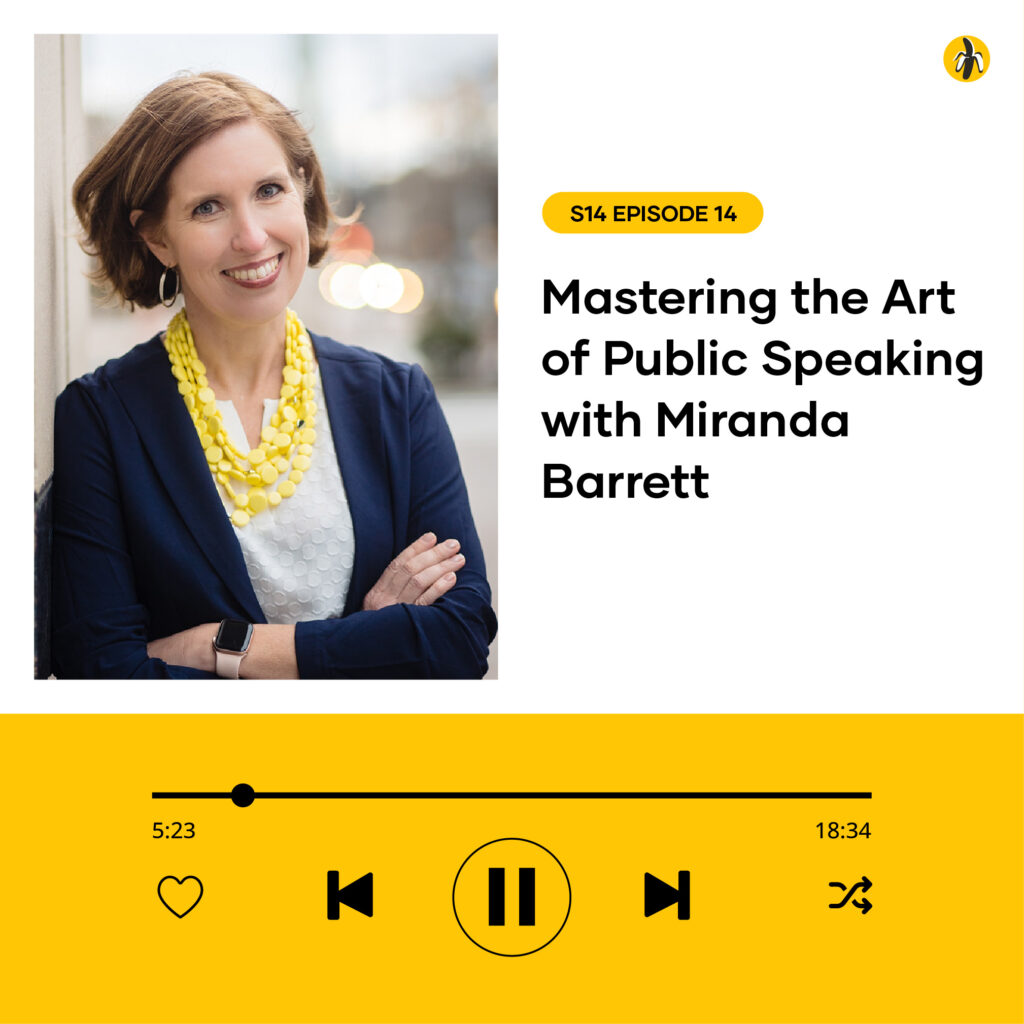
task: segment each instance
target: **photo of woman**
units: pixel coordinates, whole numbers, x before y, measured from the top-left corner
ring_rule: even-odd
[[[431,384],[421,368],[316,333],[291,306],[307,268],[321,263],[339,219],[330,211],[321,164],[304,128],[290,110],[256,85],[225,71],[181,74],[153,88],[77,177],[72,196],[87,252],[96,258],[95,278],[124,303],[146,309],[182,304],[159,334],[68,385],[56,404],[52,501],[52,672],[69,678],[481,678],[496,629],[484,559],[454,443]]]

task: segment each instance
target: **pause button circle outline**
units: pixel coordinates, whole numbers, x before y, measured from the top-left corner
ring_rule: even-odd
[[[467,856],[458,870],[453,884],[452,897],[453,912],[460,928],[469,940],[483,950],[494,955],[509,957],[518,957],[532,954],[546,947],[559,935],[568,919],[571,908],[572,898],[571,885],[567,872],[559,859],[548,849],[538,842],[520,837],[507,836],[487,842],[478,847]],[[488,846],[509,840],[532,844],[549,855],[559,867],[565,877],[569,899],[565,917],[556,932],[545,942],[533,949],[517,953],[506,953],[491,949],[476,940],[463,925],[458,913],[455,896],[459,878],[466,865],[475,855]]]

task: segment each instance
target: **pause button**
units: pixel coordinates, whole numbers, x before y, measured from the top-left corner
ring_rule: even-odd
[[[519,838],[503,838],[481,845],[467,857],[457,873],[453,889],[453,905],[457,921],[469,939],[484,950],[501,956],[520,956],[535,952],[550,943],[565,926],[571,903],[571,891],[566,871],[553,853],[535,841]]]
[[[534,926],[536,922],[536,867],[518,867],[519,892],[518,897],[518,925],[523,926]],[[489,881],[488,900],[488,926],[505,926],[505,879],[506,869],[502,867],[489,867],[488,872]]]

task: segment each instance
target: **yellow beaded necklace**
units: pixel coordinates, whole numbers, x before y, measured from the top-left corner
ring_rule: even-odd
[[[268,425],[262,429],[260,445],[244,454],[231,442],[217,408],[214,391],[209,385],[204,364],[199,360],[185,311],[181,310],[170,322],[164,340],[172,371],[194,424],[212,474],[222,485],[236,507],[229,517],[235,526],[244,527],[253,516],[293,495],[309,465],[316,434],[314,427],[316,406],[313,396],[313,373],[312,346],[301,322],[292,310],[287,309],[285,363],[279,404]],[[249,490],[236,492],[231,481],[246,483]]]

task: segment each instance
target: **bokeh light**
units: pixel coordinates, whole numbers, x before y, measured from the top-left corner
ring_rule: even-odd
[[[318,285],[320,293],[323,299],[329,303],[336,304],[330,289],[331,280],[335,272],[342,264],[336,261],[333,261],[324,266],[318,277]]]
[[[424,287],[421,279],[415,272],[407,268],[398,268],[403,281],[403,290],[400,298],[388,308],[392,313],[409,313],[416,309],[422,301],[424,294]]]
[[[412,312],[420,306],[424,297],[424,285],[419,275],[409,268],[397,268],[390,264],[380,263],[367,267],[335,259],[322,269],[318,279],[319,290],[325,301],[349,310],[354,310],[368,306],[401,314]]]
[[[365,266],[373,260],[374,239],[369,229],[362,223],[339,226],[332,234],[329,245],[331,255],[340,261],[350,263],[357,263]]]
[[[366,304],[366,300],[361,293],[361,279],[365,271],[363,267],[355,264],[343,264],[335,270],[330,280],[330,292],[334,303],[346,309],[354,310],[360,308]]]
[[[403,276],[392,264],[378,263],[363,269],[359,283],[359,291],[365,303],[376,309],[387,309],[401,298],[404,286]]]

